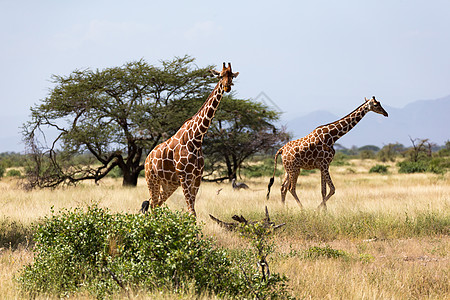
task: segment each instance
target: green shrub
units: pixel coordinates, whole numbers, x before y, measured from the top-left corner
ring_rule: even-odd
[[[99,299],[123,287],[157,289],[169,288],[176,291],[186,291],[193,289],[198,293],[206,291],[222,294],[238,295],[239,283],[235,284],[230,261],[225,250],[214,248],[210,240],[203,239],[200,229],[195,223],[195,219],[188,215],[163,209],[156,209],[149,215],[111,214],[106,210],[91,206],[86,212],[76,209],[45,218],[44,222],[36,227],[36,254],[34,263],[25,267],[18,279],[22,290],[31,297],[40,294],[56,295],[60,297],[81,291],[89,291]]]
[[[0,248],[6,248],[17,249],[20,245],[25,246],[29,243],[32,236],[32,232],[31,229],[16,221],[13,221],[8,218],[0,219]]]
[[[361,253],[360,255],[359,253],[359,260],[363,263],[370,263],[374,261],[375,259],[373,255],[365,253]]]
[[[360,151],[359,155],[361,159],[374,159],[375,157],[375,151],[371,150],[367,150],[369,149]]]
[[[19,170],[15,169],[11,169],[7,171],[6,176],[9,177],[21,177],[21,172]]]
[[[334,157],[330,165],[337,166],[346,166],[350,165],[349,161],[347,161],[351,158],[350,156],[345,154],[341,152],[337,152]]]
[[[422,161],[412,162],[414,161],[403,161],[398,163],[399,169],[398,173],[421,173],[426,172],[427,168],[427,165]]]
[[[449,157],[450,155],[450,140],[449,140],[447,141],[446,142],[444,148],[440,149],[437,154],[439,155],[437,156],[444,157]]]
[[[42,222],[36,225],[34,238],[36,243],[34,264],[26,265],[17,277],[19,285],[24,294],[29,297],[44,296],[66,297],[78,293],[89,293],[98,298],[105,298],[123,289],[161,291],[169,290],[178,293],[213,294],[219,297],[242,298],[252,298],[257,290],[273,296],[280,290],[272,287],[285,283],[284,277],[276,273],[263,283],[256,272],[243,273],[243,270],[250,270],[256,263],[244,255],[231,256],[226,250],[215,247],[211,240],[204,238],[201,232],[201,228],[193,217],[186,213],[174,212],[166,208],[156,208],[149,214],[111,214],[108,210],[89,206],[86,211],[77,208],[72,211],[65,210],[44,218]]]
[[[369,173],[377,173],[386,174],[388,171],[388,166],[382,165],[376,164],[378,165],[373,166],[369,171]]]
[[[304,258],[320,258],[318,257],[331,258],[350,257],[350,254],[342,250],[337,250],[332,248],[328,245],[324,246],[326,247],[321,247],[315,246],[308,248],[304,253]]]
[[[1,179],[4,175],[5,171],[5,167],[4,166],[0,164],[0,177]]]
[[[274,229],[266,223],[258,222],[254,223],[241,223],[238,230],[241,235],[250,242],[252,252],[248,253],[249,256],[243,261],[248,263],[240,263],[241,268],[247,285],[246,289],[251,291],[252,298],[257,299],[288,299],[292,298],[287,286],[288,278],[282,274],[274,273],[270,273],[269,265],[267,259],[275,250],[275,245],[272,239],[273,237]],[[258,266],[259,270],[255,267]]]
[[[450,167],[450,159],[447,157],[440,157],[438,156],[433,158],[427,157],[421,159],[417,161],[406,160],[398,163],[399,169],[399,173],[410,173],[429,172],[437,174],[444,174]]]
[[[310,176],[308,175],[312,174],[316,173],[316,169],[309,170],[301,169],[300,174],[300,176]]]
[[[273,175],[274,167],[274,159],[272,158],[268,158],[263,160],[259,163],[255,165],[247,166],[246,167],[242,169],[241,174],[245,176],[250,178],[267,176],[271,176]],[[283,173],[283,171],[277,168],[276,173],[275,171],[275,176],[281,176]],[[276,165],[281,166],[281,162]]]
[[[450,158],[446,157],[434,157],[436,158],[432,158],[428,163],[427,171],[430,172],[438,174],[442,174],[446,172],[448,168],[449,170],[450,168]]]
[[[107,176],[113,178],[121,178],[123,177],[123,173],[121,169],[117,166],[115,167],[109,172]]]

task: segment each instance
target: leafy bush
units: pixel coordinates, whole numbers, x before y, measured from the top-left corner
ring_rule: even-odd
[[[398,173],[421,173],[426,172],[427,168],[426,164],[422,161],[415,161],[417,162],[411,161],[403,161],[398,163],[399,169]]]
[[[405,147],[401,144],[397,143],[395,144],[390,144],[386,145],[381,149],[378,151],[376,155],[377,159],[383,162],[391,161],[394,162],[397,157],[403,152],[405,151]]]
[[[316,173],[316,169],[309,170],[301,169],[300,174],[300,176],[310,176],[308,175],[312,174]]]
[[[446,172],[448,168],[449,170],[450,168],[450,158],[446,157],[434,157],[436,158],[432,158],[428,163],[427,171],[438,174],[442,174]]]
[[[333,162],[332,160],[331,165],[338,166],[343,166],[350,165],[350,163],[348,161],[350,157],[349,156],[344,154],[340,152],[337,152],[334,157]]]
[[[196,219],[186,213],[173,212],[166,208],[156,208],[149,215],[139,214],[111,214],[108,210],[95,207],[88,207],[86,212],[78,208],[71,211],[66,210],[44,218],[42,223],[35,225],[35,259],[33,264],[25,266],[17,278],[19,285],[26,296],[31,297],[42,295],[65,297],[77,293],[89,293],[98,298],[104,298],[121,290],[168,290],[178,293],[211,293],[220,297],[243,298],[252,298],[256,290],[266,293],[279,291],[272,287],[285,281],[283,276],[275,274],[266,281],[262,282],[255,272],[242,273],[242,270],[250,270],[254,262],[244,255],[231,256],[226,250],[214,246],[212,241],[203,237],[200,226],[196,225]]]
[[[117,166],[113,168],[107,175],[108,177],[115,178],[121,178],[123,177],[123,173],[121,169]]]
[[[19,170],[15,169],[11,169],[7,171],[6,176],[9,177],[21,177],[21,172]]]
[[[242,169],[241,174],[245,176],[250,178],[268,176],[272,176],[274,168],[274,159],[272,158],[268,158],[263,160],[259,163],[255,165],[246,166],[246,167]],[[284,172],[277,168],[276,173],[275,171],[275,176],[281,176]],[[282,164],[278,163],[277,165],[279,166]]]
[[[382,165],[376,164],[378,165],[373,166],[369,171],[369,173],[379,173],[384,174],[388,172],[388,166]]]
[[[363,263],[370,263],[374,261],[375,259],[373,255],[366,253],[362,253],[360,254],[359,255],[359,260]]]
[[[364,150],[360,151],[359,155],[361,159],[374,159],[375,157],[375,151],[371,150]]]
[[[350,255],[344,251],[342,250],[337,250],[332,248],[328,245],[324,246],[326,247],[321,247],[315,246],[311,247],[306,250],[305,249],[304,256],[306,258],[318,258],[320,257],[329,258],[350,257]]]
[[[437,174],[442,174],[446,172],[450,167],[450,158],[437,156],[432,158],[430,157],[424,157],[417,161],[406,160],[398,163],[399,169],[399,173],[418,173],[429,172]]]
[[[292,298],[288,289],[287,283],[288,279],[286,276],[276,273],[270,273],[267,257],[275,251],[275,245],[272,239],[274,229],[267,224],[260,222],[254,223],[241,223],[238,230],[242,236],[248,240],[253,251],[249,255],[244,261],[253,261],[258,263],[245,263],[240,265],[247,284],[247,289],[251,291],[253,298],[258,299],[288,299]],[[256,270],[255,266],[259,266],[260,270]]]
[[[194,288],[195,292],[211,291],[219,295],[223,294],[236,295],[240,292],[239,281],[235,282],[231,261],[224,250],[214,248],[211,241],[202,238],[201,230],[195,223],[195,219],[188,215],[162,208],[153,210],[150,215],[111,214],[106,210],[95,207],[89,207],[86,213],[81,210],[67,211],[45,218],[43,223],[36,226],[36,254],[34,263],[25,267],[18,279],[22,290],[29,295],[46,294],[63,296],[82,291],[88,291],[99,298],[125,287],[136,288],[161,289],[167,288],[177,291],[186,291]]]
[[[450,156],[450,140],[449,140],[447,141],[446,142],[444,148],[440,149],[437,154],[438,154],[438,156],[442,157],[446,157]]]
[[[0,153],[0,166],[1,164],[4,168],[19,167],[24,167],[26,164],[26,154],[22,154],[13,152],[2,152],[4,153]]]
[[[10,220],[9,218],[0,219],[0,248],[7,248],[16,249],[20,246],[27,245],[31,238],[32,234],[31,229],[18,222]]]
[[[5,170],[4,166],[0,164],[0,178],[2,178],[4,176]]]

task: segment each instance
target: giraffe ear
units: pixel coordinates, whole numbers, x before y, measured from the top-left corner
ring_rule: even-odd
[[[219,72],[215,70],[209,70],[213,77],[219,78],[220,76],[220,72]]]
[[[366,102],[370,100],[365,97],[365,100]]]
[[[234,74],[233,72],[233,78],[236,78],[239,74],[239,72],[235,72]]]

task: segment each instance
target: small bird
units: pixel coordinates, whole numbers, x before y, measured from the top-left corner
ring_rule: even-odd
[[[245,189],[249,189],[248,185],[247,185],[244,183],[237,182],[236,184],[236,180],[234,177],[232,180],[232,185],[233,189],[238,189],[236,190]]]
[[[147,200],[143,201],[143,202],[141,206],[140,212],[143,213],[147,213],[149,208],[149,202],[150,201]]]

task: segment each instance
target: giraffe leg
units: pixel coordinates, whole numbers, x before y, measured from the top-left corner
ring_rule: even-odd
[[[158,206],[161,206],[174,192],[178,187],[178,185],[175,185],[167,183],[168,184],[163,184],[161,187],[158,204]]]
[[[183,192],[189,213],[196,217],[196,213],[194,207],[195,203],[195,199],[198,188],[199,187],[195,188],[194,182],[190,177],[193,175],[187,175],[188,178],[182,177],[180,179]]]
[[[284,206],[285,204],[285,200],[288,189],[289,183],[289,175],[286,171],[281,187],[281,201]]]
[[[202,170],[200,170],[192,184],[191,189],[191,193],[192,197],[190,202],[191,206],[191,210],[190,211],[194,216],[195,218],[196,214],[195,209],[194,210],[195,204],[196,196],[198,192],[201,182],[202,174]]]
[[[323,208],[324,212],[325,211],[327,210],[326,203],[329,198],[335,193],[335,188],[330,176],[329,172],[328,167],[326,167],[321,170],[321,178],[322,194],[322,198],[323,198],[322,202],[319,206],[318,209]],[[326,187],[327,183],[330,189],[328,196],[326,192]]]
[[[159,201],[160,193],[160,183],[155,180],[150,180],[148,181],[148,185],[150,196],[149,203],[150,201],[150,206],[152,209],[160,205]]]
[[[289,191],[297,202],[299,206],[303,209],[303,207],[296,193],[296,186],[298,178],[298,173],[296,174],[292,174],[292,176],[290,176],[290,180]]]

